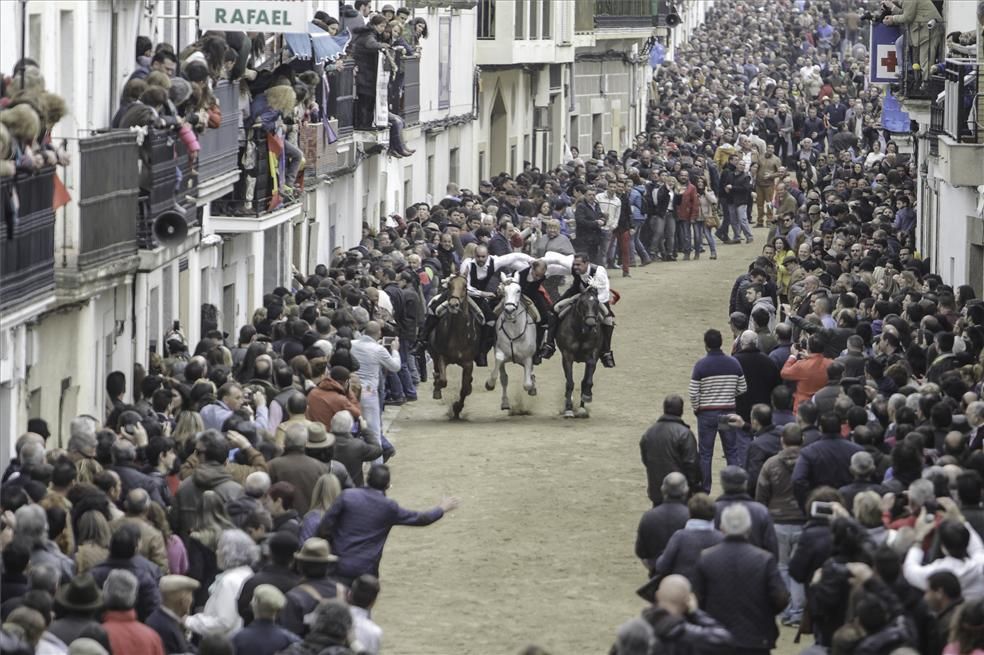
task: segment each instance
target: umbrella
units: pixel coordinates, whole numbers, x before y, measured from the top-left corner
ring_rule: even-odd
[[[308,32],[300,33],[285,33],[284,38],[295,58],[303,60],[312,60],[316,64],[321,64],[327,61],[334,61],[342,54],[348,42],[348,34],[332,36],[313,23],[309,23]]]

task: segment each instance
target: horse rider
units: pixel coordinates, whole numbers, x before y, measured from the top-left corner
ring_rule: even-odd
[[[614,327],[614,315],[610,305],[611,296],[608,276],[605,268],[592,264],[586,254],[580,253],[570,256],[551,255],[547,253],[548,275],[569,274],[573,276],[572,284],[553,308],[555,317],[550,326],[542,352],[544,359],[552,356],[556,349],[554,341],[557,326],[561,318],[573,304],[581,293],[590,286],[596,287],[598,299],[602,309],[602,340],[600,360],[605,368],[613,368],[615,364],[611,346]]]
[[[529,299],[536,309],[538,314],[536,329],[538,351],[534,356],[534,364],[539,364],[544,356],[548,357],[554,353],[545,354],[547,343],[545,337],[551,332],[555,316],[542,285],[547,278],[548,266],[546,261],[539,259],[533,261],[530,265],[520,271],[518,280],[523,296]]]
[[[476,304],[484,317],[478,354],[475,361],[478,366],[487,366],[487,354],[495,339],[494,323],[495,319],[493,299],[497,296],[498,287],[501,281],[499,273],[505,272],[510,273],[530,263],[532,259],[528,254],[519,252],[497,256],[489,255],[487,246],[479,245],[475,250],[473,258],[466,259],[461,263],[460,273],[466,280],[469,298]],[[431,332],[437,324],[438,318],[436,310],[445,299],[445,293],[443,292],[435,297],[428,306],[424,327],[419,334],[416,349],[423,349]]]

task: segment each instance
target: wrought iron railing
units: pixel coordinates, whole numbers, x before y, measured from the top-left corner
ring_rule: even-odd
[[[198,169],[199,184],[204,184],[211,179],[222,176],[234,171],[238,168],[239,143],[239,129],[238,124],[239,102],[237,85],[222,81],[216,86],[214,93],[222,113],[221,126],[208,129],[198,137],[201,147],[199,154]]]
[[[419,122],[420,106],[420,57],[408,57],[403,60],[404,73],[403,94],[403,104],[401,117],[406,125],[413,125]]]
[[[114,130],[79,140],[80,165],[78,239],[78,267],[83,268],[97,266],[137,251],[137,235],[139,183],[138,148],[135,135],[128,130]]]
[[[481,40],[491,39],[495,39],[495,20],[496,0],[478,0],[477,11],[477,38]]]
[[[977,127],[972,119],[976,119],[974,112],[975,98],[979,98],[976,87],[978,65],[975,59],[949,58],[944,63],[944,94],[942,128],[947,135],[962,143],[979,143]]]
[[[189,227],[196,221],[195,202],[197,195],[197,178],[192,168],[185,145],[172,129],[154,129],[147,135],[141,148],[140,208],[137,232],[138,243],[141,248],[153,249],[159,245],[154,234],[153,226],[156,219],[165,212],[176,211],[184,213]]]
[[[53,209],[53,198],[55,167],[47,167],[33,174],[20,174],[0,181],[0,310],[6,310],[54,288],[54,251],[55,215]],[[15,215],[13,204],[19,205]],[[17,203],[10,202],[16,197]]]

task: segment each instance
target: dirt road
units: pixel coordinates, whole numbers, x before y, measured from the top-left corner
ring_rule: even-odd
[[[477,392],[467,400],[464,421],[448,422],[447,403],[430,400],[430,384],[422,384],[419,402],[404,406],[388,434],[397,445],[391,496],[407,507],[422,508],[435,504],[444,495],[456,495],[463,501],[460,509],[428,529],[396,528],[391,534],[381,567],[382,591],[375,618],[385,630],[384,649],[387,654],[413,655],[514,654],[532,642],[557,655],[607,653],[616,627],[637,614],[644,605],[633,592],[647,577],[633,550],[638,517],[649,507],[637,443],[642,433],[659,415],[663,396],[672,392],[685,394],[692,365],[703,353],[701,334],[710,326],[726,331],[728,298],[733,281],[759,249],[759,244],[719,247],[720,259],[658,264],[634,270],[632,279],[624,280],[613,270],[613,285],[623,296],[616,310],[615,369],[598,369],[590,419],[561,419],[563,376],[558,356],[537,369],[539,396],[531,399],[522,394],[518,368],[511,368],[511,397],[532,413],[513,417],[499,410],[499,391],[486,392],[483,385],[488,369],[478,369]],[[724,464],[716,451],[715,472]]]

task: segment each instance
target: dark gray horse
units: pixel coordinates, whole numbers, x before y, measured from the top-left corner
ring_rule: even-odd
[[[463,371],[459,399],[452,404],[452,416],[459,419],[466,397],[471,394],[474,360],[479,348],[481,323],[479,318],[471,308],[467,295],[467,283],[464,277],[454,276],[448,280],[447,297],[447,310],[439,319],[429,338],[428,344],[434,363],[433,399],[442,399],[442,389],[447,386],[447,365],[459,365]]]
[[[602,342],[601,324],[602,312],[596,289],[593,285],[589,285],[577,296],[572,306],[560,320],[557,329],[556,341],[562,356],[562,363],[566,379],[564,417],[572,419],[575,415],[573,402],[574,378],[574,362],[584,363],[584,372],[580,387],[581,394],[580,405],[582,409],[592,400],[593,374],[596,368]]]

